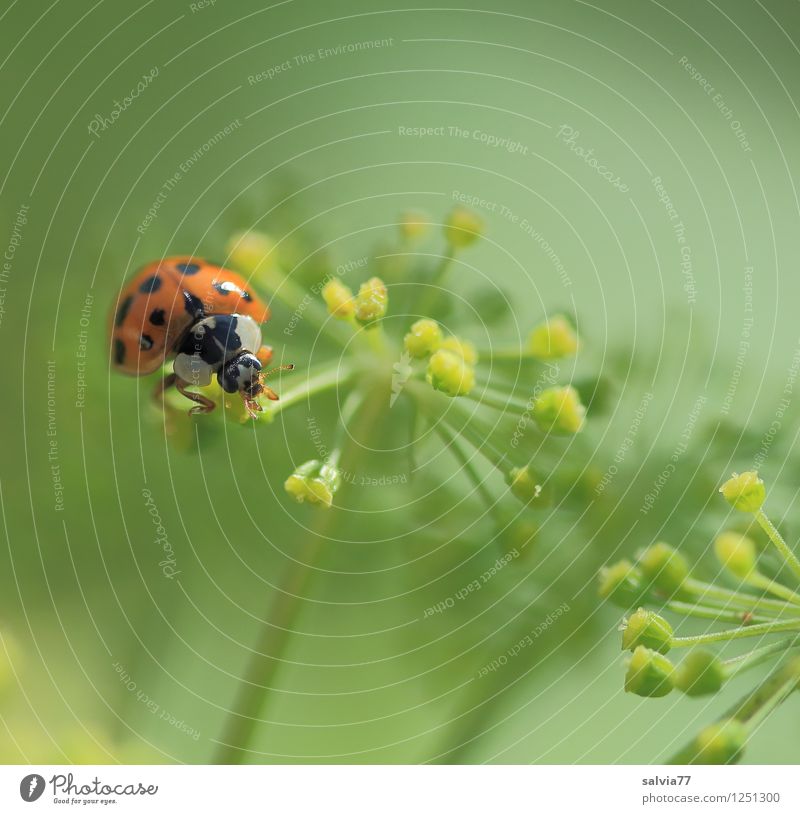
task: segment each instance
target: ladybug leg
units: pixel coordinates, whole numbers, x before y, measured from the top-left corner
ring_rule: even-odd
[[[175,377],[175,384],[179,392],[187,398],[194,402],[196,406],[192,407],[189,411],[189,415],[202,414],[206,414],[212,412],[215,408],[215,402],[199,393],[193,392],[186,389],[190,384],[177,377]]]
[[[160,380],[157,384],[153,392],[153,399],[159,406],[163,407],[164,403],[164,394],[167,389],[175,385],[177,377],[173,372]]]

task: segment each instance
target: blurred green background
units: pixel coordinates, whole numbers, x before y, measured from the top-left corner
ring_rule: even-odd
[[[179,252],[224,259],[226,240],[238,229],[260,228],[277,240],[307,286],[322,267],[379,255],[394,240],[398,212],[416,207],[440,221],[459,194],[475,199],[488,233],[450,280],[454,294],[481,315],[493,289],[505,292],[514,306],[504,319],[470,317],[476,343],[512,343],[546,313],[564,309],[577,317],[583,342],[579,369],[609,381],[608,405],[593,420],[582,453],[597,473],[608,471],[646,392],[654,398],[607,494],[552,514],[534,553],[448,613],[424,620],[424,609],[453,594],[493,562],[498,553],[450,540],[452,529],[416,531],[435,507],[405,502],[427,484],[350,489],[332,525],[251,748],[250,761],[413,762],[431,760],[593,763],[660,761],[736,698],[643,700],[623,694],[616,609],[595,606],[594,574],[600,565],[662,537],[701,559],[725,517],[715,487],[731,469],[750,465],[776,421],[763,463],[774,512],[791,534],[797,515],[796,402],[777,415],[800,340],[797,310],[800,12],[780,0],[713,2],[463,2],[433,9],[409,1],[151,3],[61,2],[49,6],[3,2],[0,26],[0,207],[7,264],[0,279],[5,382],[1,476],[5,546],[0,547],[0,757],[7,762],[212,761],[265,607],[309,539],[314,510],[288,502],[281,486],[294,464],[314,455],[305,409],[259,428],[197,423],[194,450],[168,443],[145,384],[109,373],[107,314],[131,270],[152,259]],[[749,762],[796,762],[800,755],[797,699],[764,725],[747,750]],[[486,699],[472,676],[564,602],[571,610],[518,658]],[[281,333],[292,314],[276,304],[270,339],[280,354],[302,365],[321,353],[311,332]],[[175,553],[180,579],[165,579],[142,489],[150,489]],[[639,510],[665,464],[685,440],[676,471],[649,513]],[[313,415],[329,432],[338,407],[330,397]],[[152,80],[136,98],[123,102],[146,73]],[[391,471],[377,456],[372,474]],[[441,250],[433,236],[421,251]]]

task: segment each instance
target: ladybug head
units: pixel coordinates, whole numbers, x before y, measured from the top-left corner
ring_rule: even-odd
[[[257,412],[262,410],[256,399],[264,391],[262,365],[258,358],[253,353],[243,352],[226,363],[221,367],[217,375],[218,381],[223,390],[228,393],[240,393],[250,413]]]
[[[263,410],[257,399],[261,394],[272,400],[277,400],[278,396],[272,389],[265,384],[265,377],[280,370],[292,370],[294,365],[283,365],[270,371],[263,371],[261,362],[256,355],[245,351],[223,365],[217,375],[219,383],[224,391],[230,393],[240,393],[251,416],[255,417],[257,413]]]

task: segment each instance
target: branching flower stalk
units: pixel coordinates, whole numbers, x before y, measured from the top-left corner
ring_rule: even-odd
[[[692,578],[686,557],[662,541],[642,551],[635,563],[625,559],[603,569],[600,575],[600,596],[618,605],[635,611],[621,623],[622,647],[630,652],[625,679],[625,691],[644,697],[661,697],[676,689],[690,696],[705,696],[719,692],[731,680],[764,663],[779,662],[773,673],[718,721],[702,730],[694,740],[672,758],[672,763],[730,763],[740,761],[747,740],[765,718],[800,686],[800,656],[789,656],[800,644],[800,592],[766,575],[758,568],[760,555],[756,544],[748,535],[726,530],[715,538],[713,549],[720,566],[739,586],[731,589]],[[750,515],[765,532],[779,561],[778,577],[786,574],[800,585],[800,569],[797,557],[764,512],[766,488],[756,472],[736,473],[719,489],[725,499],[736,510]],[[691,635],[677,635],[666,618],[646,605],[678,615],[703,618],[728,627]],[[777,636],[783,638],[758,646],[743,654],[724,660],[705,646],[721,642],[771,638]],[[678,648],[690,649],[680,664],[674,665],[667,654]]]
[[[348,279],[351,272],[331,271],[308,287],[281,266],[278,244],[266,235],[252,231],[234,236],[228,246],[230,263],[270,296],[273,306],[282,302],[304,326],[316,332],[320,354],[329,358],[305,371],[295,358],[295,373],[283,380],[279,402],[262,400],[260,424],[267,427],[280,415],[335,392],[343,405],[330,449],[320,456],[300,463],[284,480],[287,499],[313,506],[312,534],[303,557],[290,564],[264,615],[253,651],[222,736],[217,760],[236,763],[246,759],[279,668],[283,651],[307,593],[310,575],[338,516],[336,506],[349,474],[364,465],[352,439],[381,425],[396,399],[405,399],[412,414],[435,430],[425,437],[439,439],[471,482],[496,528],[505,528],[509,516],[498,511],[500,500],[520,500],[517,514],[545,505],[547,460],[521,446],[511,450],[510,437],[498,437],[498,420],[529,428],[539,450],[543,439],[573,436],[583,430],[587,414],[576,389],[568,384],[539,388],[533,380],[515,388],[487,380],[493,368],[485,360],[533,360],[547,366],[578,351],[577,333],[567,318],[553,314],[534,327],[525,348],[489,350],[483,360],[467,336],[456,334],[439,318],[446,295],[444,287],[459,253],[478,242],[484,227],[479,216],[458,206],[444,220],[445,245],[435,267],[404,270],[403,290],[412,282],[418,298],[402,310],[417,315],[396,331],[399,319],[386,324],[393,288],[370,269],[360,269],[363,279]],[[397,257],[427,232],[428,220],[420,214],[408,214],[401,217]],[[219,389],[205,392],[215,399],[228,421],[249,425],[250,417]],[[174,403],[165,402],[170,428],[178,437],[190,418],[180,417]]]

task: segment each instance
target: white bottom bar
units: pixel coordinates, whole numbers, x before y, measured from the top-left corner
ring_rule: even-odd
[[[799,812],[800,806],[796,767],[762,766],[697,767],[620,766],[84,766],[0,766],[0,812],[79,809],[162,812],[289,812],[337,814],[420,814],[424,812],[544,812],[611,812],[615,814],[637,811],[730,812]]]

